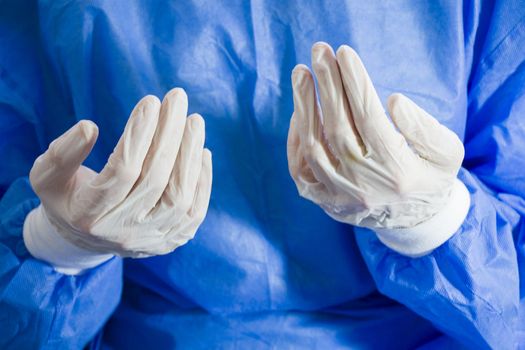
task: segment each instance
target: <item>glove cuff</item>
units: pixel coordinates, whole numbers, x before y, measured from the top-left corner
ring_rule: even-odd
[[[448,201],[444,208],[431,218],[413,227],[396,229],[374,229],[380,241],[388,247],[401,254],[411,257],[419,257],[427,254],[447,241],[461,226],[468,213],[470,206],[470,195],[466,187],[460,180],[456,178],[453,185]]]
[[[94,267],[112,258],[112,254],[102,254],[86,250],[76,246],[65,239],[59,234],[49,220],[42,205],[40,205],[28,214],[24,222],[23,231],[23,237],[26,247],[33,257],[44,261],[52,265],[57,272],[69,275],[77,275],[82,273],[87,269]]]

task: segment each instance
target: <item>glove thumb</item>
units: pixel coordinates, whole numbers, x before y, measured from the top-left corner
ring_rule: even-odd
[[[51,143],[47,151],[37,158],[30,173],[30,181],[35,191],[39,194],[47,190],[59,187],[64,187],[73,176],[91,151],[98,136],[98,128],[93,122],[86,120],[81,120],[75,125]]]
[[[455,133],[440,123],[433,117],[406,96],[397,93],[390,96],[388,100],[388,109],[393,122],[419,156],[439,166],[453,170],[457,170],[461,165],[464,155],[464,148],[462,142]]]

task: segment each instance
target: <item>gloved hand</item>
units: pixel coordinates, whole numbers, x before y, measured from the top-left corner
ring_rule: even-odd
[[[373,229],[387,246],[405,255],[416,256],[427,253],[444,242],[459,228],[467,213],[469,205],[469,195],[465,187],[456,177],[464,156],[464,147],[457,136],[405,96],[397,93],[389,97],[388,106],[393,125],[386,114],[364,67],[356,52],[347,46],[340,46],[335,57],[332,48],[324,43],[317,43],[312,50],[312,65],[317,79],[321,108],[318,104],[313,77],[307,66],[297,65],[292,73],[294,112],[291,120],[288,139],[288,152],[289,170],[301,195],[322,207],[328,215],[341,222]]]
[[[173,89],[165,97],[162,103],[155,96],[146,96],[136,106],[132,112],[123,134],[103,170],[99,173],[81,165],[90,152],[98,136],[98,129],[94,123],[82,120],[49,145],[49,149],[36,160],[30,173],[31,183],[42,204],[29,214],[24,224],[24,240],[29,251],[36,257],[49,262],[62,272],[74,274],[103,262],[114,254],[124,257],[144,257],[169,253],[192,238],[206,215],[210,196],[212,177],[211,152],[203,148],[205,135],[203,118],[196,114],[187,117],[187,97],[183,89]]]

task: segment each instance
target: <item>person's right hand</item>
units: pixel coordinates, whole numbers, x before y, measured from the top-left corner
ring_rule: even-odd
[[[146,96],[138,103],[132,112],[123,134],[103,170],[99,173],[81,165],[90,152],[98,136],[98,129],[94,123],[82,120],[53,142],[47,151],[36,160],[30,174],[30,181],[42,204],[28,215],[24,227],[24,238],[29,251],[35,256],[53,262],[54,257],[44,257],[38,250],[38,245],[52,245],[51,241],[39,244],[50,230],[81,250],[101,254],[114,254],[124,257],[144,257],[169,253],[192,238],[205,217],[210,197],[212,178],[212,164],[210,150],[203,148],[205,135],[203,118],[197,114],[187,117],[187,97],[183,89],[178,88],[170,91],[161,103],[155,96]]]

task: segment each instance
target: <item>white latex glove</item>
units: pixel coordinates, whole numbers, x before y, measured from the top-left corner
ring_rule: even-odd
[[[328,215],[341,222],[373,229],[387,246],[405,255],[416,256],[427,253],[447,240],[461,226],[469,207],[469,195],[465,187],[456,177],[464,156],[463,145],[457,136],[405,96],[396,93],[389,98],[388,107],[394,126],[386,114],[359,56],[349,46],[340,46],[335,57],[332,48],[324,43],[316,43],[312,50],[312,64],[317,80],[321,109],[318,105],[313,75],[305,65],[299,65],[293,70],[294,112],[291,120],[288,139],[288,153],[289,169],[301,196],[311,200],[323,208]]]
[[[173,89],[165,97],[162,103],[155,96],[146,96],[134,108],[122,136],[104,168],[99,174],[81,164],[89,154],[98,136],[98,129],[94,123],[82,120],[49,145],[49,149],[36,160],[30,173],[30,181],[42,204],[29,214],[24,224],[24,241],[31,254],[54,265],[61,272],[73,274],[101,263],[115,254],[124,257],[144,257],[169,253],[192,238],[206,215],[210,196],[212,177],[211,152],[203,148],[205,135],[203,118],[196,114],[187,117],[187,97],[183,89]]]

